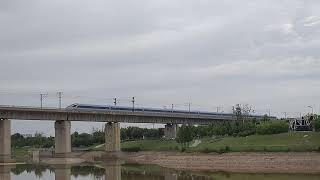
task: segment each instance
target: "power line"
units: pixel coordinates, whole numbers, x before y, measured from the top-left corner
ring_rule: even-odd
[[[46,96],[47,98],[48,93],[40,93],[40,106],[42,110],[43,106],[43,101]]]
[[[132,100],[133,110],[134,112],[135,106],[135,97],[132,97]]]
[[[59,100],[59,109],[61,109],[62,105],[62,98],[63,92],[59,92],[57,93]]]
[[[117,98],[114,98],[114,106],[117,106]]]

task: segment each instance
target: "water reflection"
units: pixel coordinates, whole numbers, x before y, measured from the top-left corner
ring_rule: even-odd
[[[55,170],[55,180],[71,180],[71,168],[58,168],[56,169]]]
[[[32,180],[36,179],[39,180],[43,179],[68,180],[92,180],[90,179],[99,180],[210,180],[254,180],[258,179],[269,180],[277,179],[284,180],[298,180],[302,179],[307,180],[316,180],[320,179],[320,175],[288,174],[245,174],[235,173],[213,172],[196,172],[176,171],[163,168],[158,166],[142,165],[121,165],[121,163],[106,163],[102,164],[93,165],[89,164],[84,164],[76,166],[53,166],[31,165],[1,166],[0,167],[0,180]]]

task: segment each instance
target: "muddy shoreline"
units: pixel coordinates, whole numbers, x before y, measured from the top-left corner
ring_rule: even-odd
[[[178,170],[203,171],[218,171],[234,173],[274,173],[297,174],[320,174],[320,153],[316,152],[259,152],[260,153],[252,152],[243,152],[219,154],[213,153],[208,154],[204,153],[191,153],[169,152],[134,152],[130,153],[126,152],[113,153],[100,151],[90,151],[92,152],[73,153],[74,158],[82,159],[83,161],[91,163],[111,163],[110,166],[114,162],[118,165],[126,163],[149,164],[158,165],[162,167]],[[48,160],[44,159],[44,163],[48,163]]]
[[[246,152],[236,153],[214,154],[192,153],[162,152],[139,152],[135,153],[122,153],[121,157],[125,159],[128,162],[143,164],[153,164],[168,168],[180,170],[205,171],[220,171],[242,173],[283,173],[320,174],[320,153],[312,152],[307,152],[269,153],[270,152],[262,153],[254,153]]]

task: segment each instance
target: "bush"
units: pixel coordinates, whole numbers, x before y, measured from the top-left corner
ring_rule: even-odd
[[[181,150],[181,152],[185,152],[186,151],[186,147],[182,147]]]
[[[317,118],[317,119],[313,121],[313,126],[316,132],[320,132],[320,118]]]
[[[121,148],[121,151],[128,152],[137,152],[141,151],[141,148],[139,147],[130,147],[126,148]]]
[[[276,134],[288,132],[289,128],[289,126],[287,122],[285,121],[276,120],[274,121],[264,122],[258,125],[257,124],[256,130],[257,134],[263,135],[270,134]]]
[[[206,148],[200,150],[200,152],[205,153],[210,153],[211,152],[209,148],[206,147]]]
[[[209,125],[208,131],[208,135],[211,136],[226,136],[224,135],[231,136],[235,136],[233,137],[240,136],[246,136],[255,134],[255,123],[253,122],[248,121],[246,122],[219,122]]]

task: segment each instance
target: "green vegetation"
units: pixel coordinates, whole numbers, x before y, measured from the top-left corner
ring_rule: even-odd
[[[11,135],[12,145],[14,149],[24,148],[22,147],[37,148],[50,148],[54,147],[54,137],[47,137],[40,133],[36,133],[34,136],[30,137],[25,137],[22,135],[18,133]],[[79,134],[80,133],[76,132],[71,135],[72,141],[72,146],[75,147],[85,146],[86,147],[91,146],[95,144],[100,144],[104,143],[104,132],[100,131],[96,131],[92,133],[94,134],[83,133]]]
[[[122,128],[120,134],[121,132],[121,140],[124,141],[132,140],[145,139],[143,138],[150,139],[161,139],[164,134],[164,133],[163,129],[151,129],[135,127],[130,127],[126,128]]]
[[[313,124],[312,124],[316,132],[320,132],[320,115],[317,119],[313,120]]]
[[[177,136],[177,140],[165,140],[162,138],[164,134],[163,129],[150,129],[134,127],[130,127],[121,129],[122,150],[127,152],[148,151],[176,151],[199,152],[216,152],[220,153],[233,151],[320,151],[320,133],[312,132],[306,133],[288,133],[288,122],[279,120],[272,121],[265,117],[263,121],[258,122],[254,121],[241,121],[219,122],[214,123],[207,126],[187,126],[183,125],[179,130]],[[23,158],[29,148],[52,148],[54,145],[54,137],[46,137],[39,133],[32,137],[25,137],[17,133],[12,136],[12,143],[14,154],[19,157]],[[105,139],[105,135],[103,131],[96,131],[91,134],[74,132],[72,135],[72,147],[90,147],[91,150],[103,150],[104,146],[94,147],[104,144]],[[320,132],[320,118],[313,121],[313,126],[317,132]],[[188,147],[194,138],[201,139],[201,143],[195,147]]]
[[[255,135],[244,137],[236,137],[228,136],[226,137],[220,136],[209,138],[202,138],[201,140],[202,142],[196,147],[190,147],[186,152],[202,152],[206,153],[215,152],[219,153],[230,152],[242,152],[240,151],[249,152],[262,152],[266,151],[273,152],[287,152],[292,151],[296,152],[305,151],[320,151],[320,133],[312,132],[289,132],[291,133],[286,133],[270,135]],[[180,144],[173,140],[168,141],[162,140],[137,140],[139,141],[124,142],[121,146],[125,149],[135,148],[141,151],[180,151],[182,147]]]
[[[255,121],[250,121],[242,122],[237,121],[227,122],[223,121],[225,122],[220,122],[214,123],[208,126],[207,128],[207,132],[206,136],[246,136],[250,135],[255,134],[256,130],[256,126]]]
[[[192,135],[192,131],[191,126],[182,125],[179,130],[177,134],[177,142],[181,144],[183,148],[182,151],[184,151],[187,147],[188,149],[189,144],[193,139]]]
[[[72,146],[75,147],[86,147],[93,146],[99,144],[103,144],[105,141],[105,136],[103,131],[96,131],[91,134],[85,133],[83,133],[79,134],[78,132],[74,132],[71,136],[72,142]]]
[[[256,128],[256,133],[261,135],[272,134],[277,134],[281,133],[288,132],[289,129],[288,125],[289,124],[285,121],[276,120],[276,121],[263,122],[257,125]]]
[[[22,161],[21,162],[27,159],[28,157],[28,151],[29,147],[16,147],[11,150],[13,150],[13,154],[16,161],[18,162]]]
[[[226,149],[229,151],[237,152],[238,151],[277,151],[281,152],[292,151],[315,151],[319,150],[320,146],[320,140],[319,142],[320,135],[319,133],[309,132],[304,133],[300,132],[289,132],[291,133],[286,133],[270,135],[254,135],[246,137],[223,137],[205,138],[201,144],[195,148],[193,148],[193,151],[208,152],[219,152],[222,150]]]
[[[123,142],[121,145],[121,149],[124,151],[132,151],[136,150],[143,151],[178,151],[181,146],[174,140],[139,140],[135,141],[131,141]]]
[[[46,137],[44,136],[40,133],[36,133],[35,136],[31,137],[25,137],[18,133],[11,135],[12,145],[15,149],[16,148],[28,146],[38,148],[48,148],[53,146],[54,144],[54,137]]]

